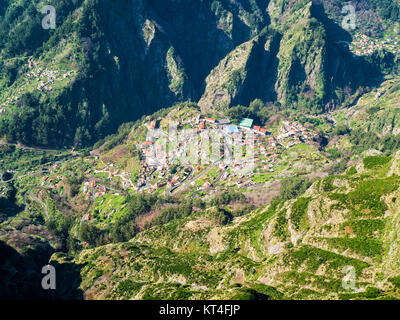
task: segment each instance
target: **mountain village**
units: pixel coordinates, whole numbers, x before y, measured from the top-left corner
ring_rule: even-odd
[[[149,131],[145,141],[134,141],[134,145],[141,154],[140,168],[135,176],[118,168],[113,163],[107,163],[105,168],[94,170],[94,174],[107,174],[108,179],[119,178],[123,190],[134,192],[144,191],[151,192],[162,189],[167,193],[173,193],[191,186],[203,191],[219,182],[226,183],[230,186],[240,188],[255,184],[252,178],[256,172],[274,174],[274,168],[282,151],[298,144],[311,142],[317,133],[297,122],[288,120],[283,122],[276,135],[266,129],[253,124],[253,119],[242,119],[239,125],[232,124],[230,120],[225,118],[218,119],[209,117],[197,117],[177,123],[175,128],[167,133],[159,127],[160,119],[151,121],[145,125]],[[99,189],[94,193],[94,183],[87,181],[82,191],[85,196],[102,197],[108,188]],[[254,150],[248,154],[236,154],[242,150],[253,147],[249,136],[254,139]],[[208,139],[214,139],[213,134],[222,142],[217,147]],[[206,147],[201,146],[206,140]],[[202,179],[205,175],[210,179]]]
[[[383,40],[371,38],[364,34],[357,33],[354,37],[353,41],[350,46],[351,51],[358,56],[365,56],[372,55],[374,51],[384,50],[383,49],[398,55],[400,54],[400,36],[394,37],[389,37]]]

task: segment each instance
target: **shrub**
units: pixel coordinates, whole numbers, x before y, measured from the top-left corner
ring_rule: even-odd
[[[191,201],[188,201],[175,205],[162,209],[158,217],[153,220],[152,223],[154,225],[160,225],[165,224],[173,220],[187,217],[188,216],[192,213],[193,208],[192,203]]]
[[[235,201],[244,201],[246,200],[245,196],[241,193],[237,192],[224,192],[211,200],[210,203],[210,204],[214,206],[219,205],[227,205]]]
[[[310,187],[312,183],[307,179],[302,177],[290,177],[283,179],[281,185],[280,194],[277,198],[276,200],[289,200],[295,198],[300,195],[302,194]]]
[[[376,167],[382,166],[390,162],[391,158],[392,157],[378,156],[369,156],[363,159],[364,167],[367,169],[372,169]]]
[[[397,288],[400,289],[400,276],[395,277],[389,278],[389,281],[393,283],[392,284]]]
[[[83,223],[81,227],[80,232],[81,240],[86,242],[91,246],[93,247],[98,246],[105,244],[105,236],[104,232],[99,229],[94,223]]]
[[[303,218],[308,208],[309,203],[311,200],[311,198],[300,197],[297,201],[293,203],[291,210],[291,218],[294,225],[297,231],[299,229]]]

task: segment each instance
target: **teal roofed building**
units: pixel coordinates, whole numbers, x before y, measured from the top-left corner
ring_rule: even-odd
[[[240,123],[239,126],[244,128],[251,129],[251,128],[253,124],[253,119],[245,118],[243,118]]]

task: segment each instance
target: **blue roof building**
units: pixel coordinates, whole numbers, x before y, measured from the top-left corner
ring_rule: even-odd
[[[238,133],[239,131],[238,127],[235,125],[228,125],[230,126],[226,126],[226,130],[228,134]]]

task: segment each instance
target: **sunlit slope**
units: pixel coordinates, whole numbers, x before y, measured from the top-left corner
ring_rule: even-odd
[[[351,168],[343,175],[329,177],[315,182],[302,197],[284,202],[275,202],[266,208],[261,208],[226,225],[215,225],[217,208],[210,208],[183,219],[145,231],[126,243],[109,245],[81,252],[74,262],[83,267],[81,271],[82,281],[81,286],[88,299],[106,298],[129,299],[173,298],[182,299],[213,298],[217,299],[238,298],[249,299],[253,298],[328,299],[369,298],[374,299],[399,298],[400,245],[398,236],[400,219],[398,204],[400,192],[400,153],[393,157],[371,156]],[[349,269],[355,271],[355,290],[346,290],[342,282]],[[62,256],[53,256],[54,260],[63,261]]]

